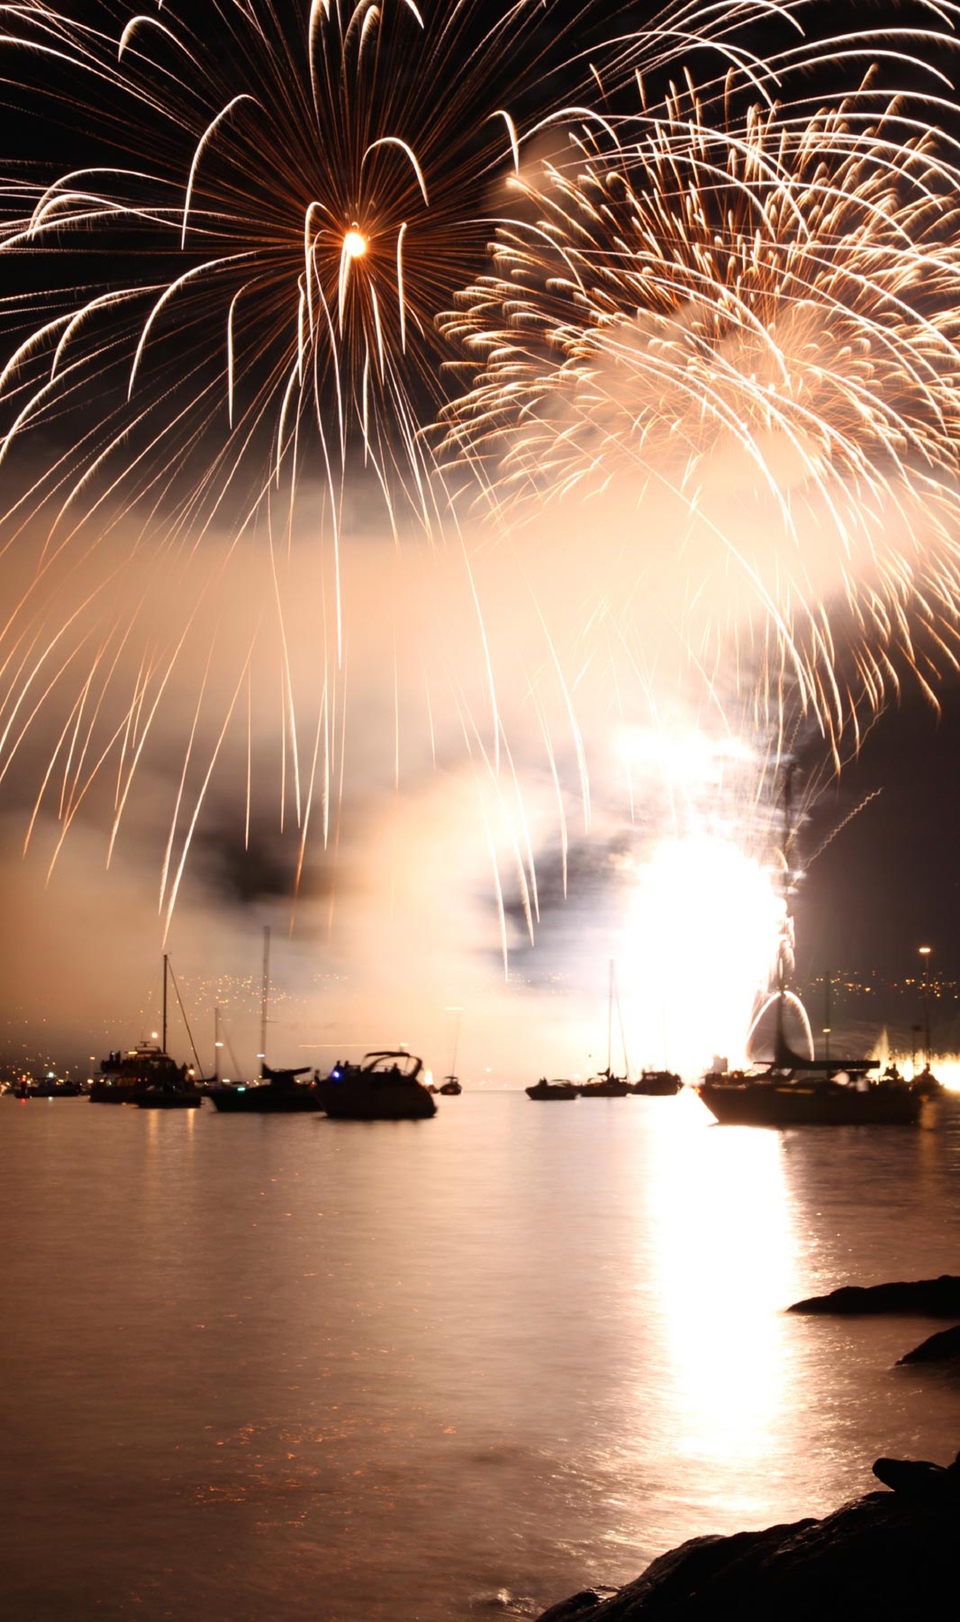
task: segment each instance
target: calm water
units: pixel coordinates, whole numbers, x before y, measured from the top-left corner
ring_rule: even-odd
[[[14,1622],[173,1618],[222,1622],[429,1622],[531,1614],[590,1580],[619,1584],[682,1538],[820,1512],[869,1486],[871,1460],[881,1452],[948,1459],[960,1444],[960,1382],[891,1366],[935,1326],[923,1320],[823,1321],[785,1317],[791,1299],[839,1284],[960,1271],[960,1109],[939,1131],[847,1129],[783,1134],[714,1127],[695,1098],[532,1104],[519,1094],[447,1098],[435,1122],[363,1125],[314,1118],[226,1119],[211,1111],[167,1116],[76,1101],[0,1103],[2,1493],[0,1615]]]

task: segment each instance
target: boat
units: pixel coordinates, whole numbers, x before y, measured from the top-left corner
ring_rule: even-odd
[[[151,1089],[171,1092],[178,1088],[183,1089],[187,1082],[186,1065],[180,1065],[155,1041],[144,1040],[131,1050],[113,1052],[101,1062],[99,1075],[90,1085],[89,1096],[91,1103],[135,1103]]]
[[[311,1067],[276,1068],[269,1065],[265,1058],[268,1018],[270,930],[266,925],[264,936],[261,1003],[260,1078],[253,1084],[221,1082],[207,1088],[207,1094],[218,1113],[241,1114],[285,1114],[314,1112],[321,1109],[319,1090],[313,1080],[306,1083],[299,1080]],[[216,1023],[216,1041],[219,1041],[219,1021]]]
[[[633,1090],[632,1084],[625,1078],[616,1076],[609,1065],[606,1069],[584,1083],[579,1084],[578,1090],[581,1097],[598,1097],[611,1098],[628,1096]]]
[[[327,1077],[316,1082],[315,1088],[320,1100],[319,1106],[331,1119],[374,1120],[425,1119],[436,1115],[437,1106],[426,1085],[420,1079],[424,1061],[404,1050],[368,1052],[357,1065],[346,1061],[335,1065]]]
[[[611,959],[609,967],[608,1016],[608,1040],[607,1065],[605,1069],[578,1086],[579,1095],[586,1098],[613,1098],[629,1096],[633,1088],[629,1080],[629,1061],[627,1057],[622,1015],[616,987],[614,963]],[[619,1019],[621,1040],[623,1051],[625,1075],[620,1077],[612,1069],[613,1015],[615,1003]]]
[[[299,1113],[317,1111],[323,1107],[320,1101],[318,1088],[314,1081],[303,1083],[299,1079],[310,1067],[290,1068],[274,1068],[264,1063],[259,1081],[251,1084],[224,1083],[210,1089],[207,1094],[218,1113],[253,1114]]]
[[[568,1100],[578,1098],[580,1094],[578,1087],[568,1080],[559,1080],[549,1081],[543,1076],[537,1083],[525,1089],[527,1096],[535,1100]]]
[[[137,1106],[142,1109],[159,1109],[163,1110],[199,1108],[203,1102],[203,1094],[195,1087],[187,1076],[181,1086],[167,1086],[163,1084],[151,1084],[139,1093],[135,1101]]]
[[[912,1089],[925,1101],[937,1101],[944,1096],[945,1090],[943,1083],[933,1074],[928,1063],[923,1070],[915,1074],[910,1084]]]
[[[220,1055],[225,1044],[222,1037],[221,1024],[221,1011],[219,1005],[214,1005],[214,1062],[212,1075],[201,1075],[196,1078],[194,1084],[195,1090],[206,1098],[220,1090],[225,1084],[220,1072]],[[231,1057],[233,1058],[232,1048],[230,1048]],[[244,1083],[238,1083],[241,1087]]]
[[[635,1095],[654,1097],[676,1096],[680,1091],[683,1084],[680,1076],[668,1070],[643,1070],[639,1079],[631,1085],[630,1091]]]
[[[440,1087],[436,1088],[431,1085],[429,1090],[447,1096],[459,1096],[463,1090],[457,1074],[457,1060],[462,1012],[461,1008],[457,1007],[448,1011],[456,1013],[457,1017],[455,1027],[450,1073],[445,1076]]]
[[[782,938],[779,952],[775,1034],[772,1059],[748,1069],[708,1073],[694,1089],[720,1124],[783,1128],[804,1126],[877,1125],[910,1125],[918,1123],[924,1103],[923,1094],[892,1069],[878,1078],[871,1074],[879,1069],[880,1060],[831,1056],[803,1058],[790,1047],[785,1035],[785,942]],[[791,839],[791,770],[786,771],[784,787],[783,870],[789,879],[789,851]]]
[[[870,1077],[878,1062],[866,1060],[801,1060],[781,1052],[773,1062],[761,1069],[708,1074],[694,1089],[720,1124],[762,1126],[780,1128],[809,1125],[912,1125],[919,1121],[925,1099],[907,1081]]]
[[[19,1100],[81,1097],[84,1090],[79,1081],[71,1081],[58,1077],[50,1071],[45,1077],[23,1078],[8,1089],[12,1095]]]
[[[202,1101],[185,1064],[178,1065],[167,1051],[169,958],[166,952],[163,956],[162,983],[162,1024],[160,1045],[155,1039],[143,1040],[133,1049],[112,1051],[100,1065],[100,1075],[90,1084],[89,1095],[91,1103],[133,1103],[148,1108],[195,1108]]]

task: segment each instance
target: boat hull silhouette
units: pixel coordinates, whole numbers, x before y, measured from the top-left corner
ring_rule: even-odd
[[[525,1089],[527,1096],[533,1100],[568,1101],[579,1097],[579,1089],[572,1083],[568,1081],[558,1081],[550,1082],[542,1077],[537,1083]]]
[[[623,1079],[612,1076],[604,1077],[593,1081],[589,1081],[581,1085],[578,1089],[581,1097],[588,1098],[618,1098],[628,1096],[633,1089],[630,1083]]]
[[[147,1089],[136,1098],[137,1107],[142,1109],[171,1110],[196,1109],[202,1105],[203,1097],[200,1093],[187,1087],[179,1090]]]
[[[844,1085],[829,1079],[791,1080],[785,1077],[713,1079],[708,1077],[694,1089],[720,1124],[773,1127],[872,1125],[914,1125],[920,1118],[924,1100],[906,1084],[871,1083],[862,1089],[855,1085]]]
[[[321,1107],[331,1119],[358,1120],[429,1119],[437,1113],[437,1106],[427,1087],[419,1079],[423,1060],[403,1051],[369,1053],[360,1064],[345,1063],[335,1066],[329,1076],[315,1084]]]
[[[210,1089],[208,1095],[218,1112],[234,1114],[266,1114],[315,1112],[322,1109],[318,1086],[314,1082],[302,1083],[296,1079],[305,1070],[276,1070],[264,1065],[263,1078],[260,1083],[249,1087],[224,1085]]]
[[[681,1076],[668,1071],[644,1071],[637,1082],[633,1083],[630,1090],[633,1094],[640,1096],[659,1097],[676,1096],[682,1088]]]

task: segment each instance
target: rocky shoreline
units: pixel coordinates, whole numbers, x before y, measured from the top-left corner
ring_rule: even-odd
[[[757,1531],[694,1538],[654,1561],[638,1579],[611,1595],[592,1589],[579,1593],[544,1612],[539,1622],[729,1622],[895,1622],[950,1615],[960,1584],[960,1456],[947,1468],[925,1461],[879,1459],[872,1469],[891,1491],[873,1491],[820,1519],[810,1518]]]
[[[812,1297],[792,1304],[787,1310],[794,1314],[858,1317],[871,1315],[914,1316],[960,1319],[960,1276],[941,1275],[935,1279],[887,1283],[874,1286],[843,1286],[823,1296]],[[898,1360],[898,1366],[922,1363],[960,1363],[960,1325],[935,1333]]]
[[[872,1471],[888,1490],[871,1492],[825,1516],[731,1535],[697,1537],[656,1559],[639,1578],[618,1591],[586,1589],[544,1612],[538,1622],[729,1622],[907,1622],[951,1614],[960,1585],[960,1453],[951,1465],[881,1458]],[[799,1314],[857,1317],[878,1314],[960,1319],[960,1277],[943,1275],[935,1279],[842,1288],[792,1304],[787,1310]],[[898,1360],[898,1365],[960,1363],[960,1325],[937,1332]]]

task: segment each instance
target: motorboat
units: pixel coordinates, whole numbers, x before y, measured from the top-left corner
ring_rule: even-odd
[[[326,1078],[316,1080],[315,1087],[320,1107],[331,1119],[376,1120],[425,1119],[436,1115],[437,1106],[427,1087],[420,1079],[424,1061],[404,1050],[368,1052],[358,1064],[345,1061],[336,1064]]]
[[[83,1089],[80,1082],[63,1079],[50,1072],[43,1077],[22,1078],[8,1089],[11,1094],[20,1100],[82,1097]]]
[[[569,1080],[560,1080],[548,1081],[546,1077],[542,1077],[537,1083],[525,1089],[527,1096],[535,1100],[551,1100],[555,1101],[577,1099],[580,1095],[579,1088]]]

